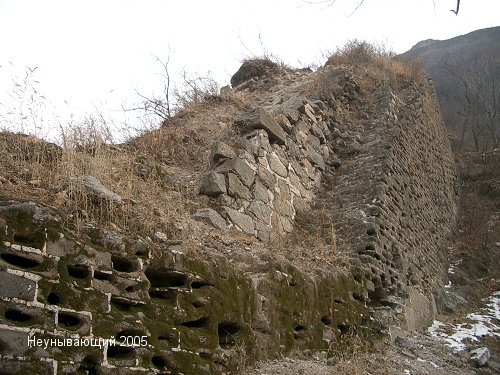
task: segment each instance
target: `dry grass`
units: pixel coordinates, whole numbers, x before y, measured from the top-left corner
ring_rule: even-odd
[[[331,54],[327,61],[326,66],[341,67],[341,66],[352,68],[357,72],[372,78],[375,84],[388,83],[393,87],[398,87],[398,79],[407,79],[422,84],[426,82],[425,73],[423,72],[422,65],[415,61],[406,60],[396,57],[393,53],[382,47],[375,46],[363,41],[351,40],[343,47]]]

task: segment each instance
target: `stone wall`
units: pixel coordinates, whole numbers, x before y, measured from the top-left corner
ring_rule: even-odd
[[[369,77],[356,78],[351,69],[327,67],[317,72],[300,71],[243,82],[238,89],[255,91],[254,110],[242,113],[233,122],[234,137],[222,139],[211,145],[210,165],[199,179],[201,207],[192,217],[211,226],[211,237],[199,240],[200,245],[121,234],[87,225],[80,228],[68,228],[54,210],[31,203],[6,200],[0,203],[0,357],[3,373],[41,373],[206,374],[238,373],[246,363],[305,349],[324,350],[353,333],[393,333],[395,327],[412,330],[424,327],[435,314],[446,273],[444,245],[455,216],[455,176],[453,160],[431,84],[400,79],[398,88],[385,84],[370,85]],[[334,225],[338,257],[342,258],[343,268],[329,261],[304,263],[270,248],[271,241],[291,234],[300,216],[313,212],[320,206]],[[253,240],[243,247],[227,240],[237,229]],[[118,343],[137,340],[136,345],[109,345],[112,338]],[[315,258],[315,248],[309,248],[311,258]]]

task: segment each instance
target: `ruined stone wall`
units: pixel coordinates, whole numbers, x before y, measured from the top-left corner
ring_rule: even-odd
[[[350,69],[328,67],[318,72],[293,72],[278,81],[243,82],[240,91],[262,84],[254,110],[240,114],[234,121],[235,137],[218,141],[211,149],[210,166],[199,180],[202,208],[193,217],[216,228],[216,233],[239,230],[258,239],[246,248],[211,236],[209,247],[201,238],[199,248],[185,243],[123,235],[87,225],[77,231],[67,228],[55,212],[32,203],[0,201],[0,360],[4,373],[43,373],[204,374],[238,373],[246,363],[268,357],[275,357],[296,349],[324,350],[352,332],[390,332],[391,327],[421,329],[436,311],[436,299],[442,286],[446,268],[443,244],[454,220],[455,178],[453,161],[431,85],[405,81],[401,88],[384,85],[363,87]],[[345,264],[341,270],[326,259],[303,266],[291,257],[274,255],[269,240],[282,237],[293,231],[299,215],[313,211],[317,205],[326,211],[335,228],[336,247]],[[136,345],[110,345],[106,340],[114,337],[118,343],[137,340]],[[71,341],[72,346],[58,347],[52,343]],[[93,340],[94,346],[82,345],[79,340]],[[34,344],[29,338],[49,341]]]
[[[82,373],[105,374],[204,374],[239,373],[247,363],[295,349],[326,348],[352,327],[361,325],[368,315],[361,297],[363,292],[348,273],[337,271],[319,271],[309,276],[288,262],[274,260],[232,263],[222,255],[201,256],[179,243],[154,244],[149,239],[131,238],[90,227],[83,230],[76,238],[62,228],[59,218],[52,211],[34,204],[8,201],[0,203],[0,359],[2,374],[67,374]],[[233,253],[246,253],[233,247]],[[116,345],[110,344],[109,339],[115,339]]]

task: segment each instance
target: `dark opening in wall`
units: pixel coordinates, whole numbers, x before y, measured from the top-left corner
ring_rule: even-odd
[[[150,288],[148,292],[151,298],[155,298],[172,301],[175,301],[177,296],[177,292],[176,290],[160,288]]]
[[[55,292],[51,292],[47,297],[47,303],[53,305],[58,305],[60,302],[60,298],[59,294]]]
[[[86,355],[83,359],[79,367],[79,371],[82,373],[92,375],[98,374],[97,373],[99,366],[99,361],[97,357],[90,355]]]
[[[59,311],[58,316],[58,324],[64,328],[74,330],[78,328],[83,325],[84,321],[76,314],[71,312]]]
[[[38,249],[42,249],[45,241],[45,233],[38,231],[39,232],[27,233],[15,233],[13,237],[15,243],[26,246],[31,247]]]
[[[139,263],[136,261],[131,260],[124,256],[122,256],[114,254],[113,256],[112,254],[112,266],[116,271],[129,273],[132,272],[137,271],[139,268]]]
[[[95,270],[94,271],[94,278],[98,280],[106,281],[110,281],[112,278],[112,273],[111,271]]]
[[[12,265],[23,268],[29,268],[27,269],[33,268],[41,264],[42,260],[35,259],[31,257],[24,256],[20,254],[15,254],[7,252],[0,254],[1,258],[6,262]]]
[[[340,299],[334,299],[334,302],[337,304],[344,304],[345,302],[344,300]]]
[[[235,335],[241,330],[241,326],[238,323],[230,321],[224,321],[218,324],[218,328],[219,346],[227,346],[236,344]]]
[[[294,337],[295,339],[299,339],[304,338],[306,334],[307,328],[305,325],[299,324],[294,327]]]
[[[186,286],[188,279],[188,274],[171,269],[167,268],[148,268],[145,273],[152,287],[179,287]]]
[[[107,352],[107,357],[110,358],[129,358],[134,356],[135,352],[134,348],[130,346],[113,345],[108,347]]]
[[[77,264],[75,265],[67,265],[68,274],[72,277],[74,278],[81,279],[86,279],[90,274],[90,269],[87,265]]]
[[[204,280],[198,279],[200,280],[193,280],[191,283],[191,288],[194,289],[199,289],[206,286],[212,286],[212,284]]]
[[[327,315],[323,315],[321,319],[321,320],[323,324],[328,326],[329,325],[332,323],[332,319]]]
[[[202,318],[192,321],[188,321],[181,323],[181,325],[190,328],[204,328],[208,327],[209,323],[209,321],[208,317],[202,317]]]
[[[159,342],[166,342],[171,344],[175,341],[170,333],[166,333],[164,334],[160,334],[157,338]]]
[[[362,295],[356,292],[353,292],[352,294],[352,298],[357,301],[361,301],[360,302],[364,301],[364,299]]]
[[[375,236],[377,232],[376,231],[374,228],[368,228],[366,234],[367,232],[367,235],[371,236]]]
[[[160,355],[156,355],[151,358],[151,363],[156,367],[162,369],[168,369],[172,367],[171,363],[168,360],[165,356]]]
[[[7,309],[4,313],[5,318],[8,320],[18,322],[26,322],[32,319],[32,315],[29,314],[20,310],[14,309]]]
[[[340,324],[338,325],[337,326],[338,330],[339,330],[341,335],[344,335],[350,332],[351,331],[351,327],[348,325],[344,324]]]
[[[120,309],[120,310],[129,311],[132,307],[143,306],[145,305],[145,302],[138,300],[131,299],[119,296],[112,295],[111,300],[112,305]]]

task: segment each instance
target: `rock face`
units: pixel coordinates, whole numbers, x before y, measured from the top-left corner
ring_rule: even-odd
[[[271,91],[264,73],[241,89],[259,91],[254,110],[237,115],[231,131],[233,139],[223,139],[208,147],[198,180],[201,205],[197,205],[193,218],[215,228],[213,237],[197,239],[198,247],[169,242],[166,235],[145,236],[120,234],[88,225],[76,232],[65,227],[55,212],[35,204],[4,200],[0,204],[0,308],[5,319],[0,327],[0,352],[3,369],[11,373],[103,373],[143,374],[152,373],[203,374],[237,373],[245,363],[295,350],[326,349],[354,332],[389,336],[398,328],[414,330],[424,327],[436,314],[446,274],[444,242],[455,218],[455,175],[454,164],[431,84],[405,80],[397,87],[379,85],[361,88],[350,69],[328,66],[317,72],[298,71],[274,78]],[[327,217],[339,254],[344,256],[341,268],[310,250],[311,264],[304,266],[291,255],[273,257],[274,247],[294,230],[300,216],[320,206]],[[255,243],[259,251],[233,245],[237,241],[225,240],[228,233],[244,238],[245,243]],[[106,199],[119,198],[106,189]],[[90,339],[96,345],[84,345]]]

